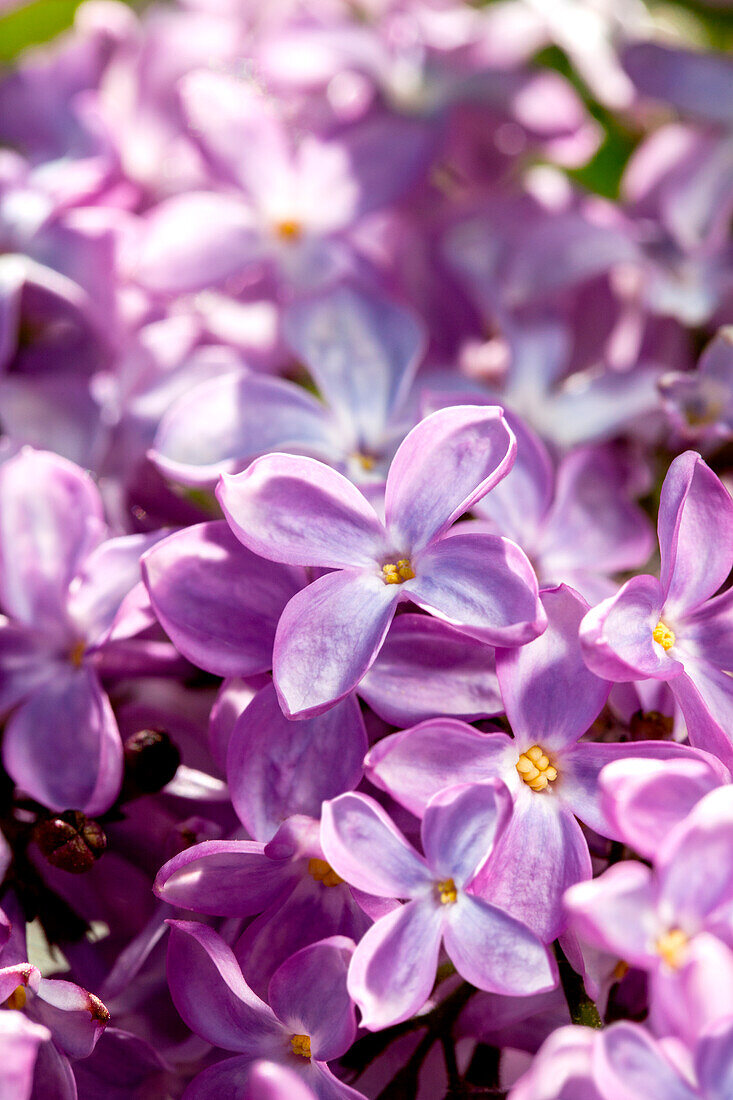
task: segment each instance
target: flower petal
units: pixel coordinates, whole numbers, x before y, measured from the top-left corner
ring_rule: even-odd
[[[665,594],[665,607],[673,617],[676,612],[692,609],[714,594],[727,578],[733,564],[733,501],[724,486],[697,453],[689,450],[675,459],[670,466],[662,487],[659,509],[658,526],[661,560],[660,580]]]
[[[497,778],[480,783],[471,783],[449,788],[435,795],[426,808],[421,827],[421,838],[425,855],[434,877],[439,880],[452,878],[460,888],[470,882],[490,855],[507,824],[512,812],[512,797],[507,787]]]
[[[650,962],[650,943],[656,927],[656,890],[650,869],[637,861],[625,861],[611,867],[596,880],[577,883],[565,893],[564,904],[570,918],[571,927],[584,941],[629,963],[646,969]]]
[[[262,557],[292,565],[319,566],[330,568],[353,567],[374,567],[386,549],[384,530],[374,510],[357,488],[341,474],[320,462],[306,457],[272,454],[257,459],[241,475],[223,475],[217,494],[230,527],[243,544]]]
[[[162,625],[180,652],[198,666],[221,676],[247,676],[266,671],[271,667],[276,626],[283,609],[305,580],[298,570],[270,562],[250,552],[236,539],[224,522],[219,521],[188,527],[166,538],[144,556],[142,570],[154,609]]]
[[[583,656],[588,667],[599,676],[617,682],[649,678],[664,680],[674,677],[682,671],[682,665],[653,640],[653,632],[662,615],[663,595],[660,583],[651,576],[641,575],[633,578],[624,584],[616,595],[603,601],[587,613],[580,626],[580,637]]]
[[[662,1050],[642,1028],[624,1021],[615,1024],[601,1033],[595,1051],[596,1072],[604,1083],[604,1090],[616,1100],[644,1100],[651,1096],[663,1096],[665,1100],[695,1100],[698,1092],[685,1083],[679,1073],[663,1055]]]
[[[538,598],[537,578],[525,554],[514,542],[488,534],[470,533],[452,535],[434,543],[412,563],[417,576],[402,586],[409,597],[420,606],[479,640],[498,646],[524,645],[544,630],[545,616]]]
[[[575,742],[590,726],[602,708],[611,686],[588,669],[583,659],[578,638],[579,627],[587,608],[586,602],[570,587],[561,585],[541,593],[540,598],[547,617],[548,626],[540,637],[519,648],[497,650],[497,674],[509,722],[522,748],[537,743],[544,749],[558,751]]]
[[[270,683],[258,693],[237,721],[229,742],[226,771],[233,805],[243,823],[253,837],[266,841],[271,839],[284,819],[296,813],[319,817],[322,802],[355,787],[362,777],[362,762],[368,747],[366,732],[358,703],[354,696],[348,696],[323,714],[296,722],[286,719],[279,706],[274,686]]]
[[[13,713],[6,726],[3,744],[3,760],[6,768],[18,785],[44,805],[55,810],[77,808],[92,816],[107,810],[118,794],[122,776],[122,746],[114,714],[95,672],[85,667],[75,670],[69,667],[36,691]]]
[[[169,987],[175,1006],[186,1024],[196,1033],[216,1047],[257,1056],[265,1056],[280,1045],[283,1030],[271,1009],[249,989],[231,950],[217,932],[203,924],[184,921],[168,921],[171,927],[167,960]]]
[[[354,1009],[346,987],[347,971],[354,948],[353,942],[342,936],[333,936],[303,948],[281,964],[270,982],[268,1000],[275,1014],[293,1033],[309,1035],[311,1042],[311,1056],[318,1061],[327,1061],[342,1056],[351,1045],[357,1032]]]
[[[413,315],[385,298],[346,286],[340,286],[320,297],[297,302],[286,311],[283,322],[286,340],[308,368],[329,405],[352,431],[357,445],[368,451],[383,444],[388,422],[406,395],[425,342],[423,327]]]
[[[434,984],[444,918],[441,908],[428,901],[412,901],[381,918],[364,934],[354,953],[348,975],[348,990],[361,1012],[361,1025],[371,1030],[379,1030],[409,1018],[424,1005]]]
[[[387,791],[413,814],[421,818],[431,798],[443,789],[463,783],[478,782],[500,775],[503,758],[513,742],[505,733],[482,734],[467,724],[453,719],[434,719],[382,739],[370,751],[365,761],[368,777],[378,787]]]
[[[150,457],[163,474],[183,484],[200,487],[212,487],[223,473],[232,474],[242,470],[255,458],[269,451],[309,450],[319,453],[333,449],[333,426],[327,409],[304,388],[282,379],[251,373],[238,372],[207,380],[189,390],[172,405],[160,422]]]
[[[102,502],[94,482],[87,473],[58,455],[26,448],[0,466],[0,604],[6,612],[27,625],[37,625],[57,634],[65,628],[68,587],[87,555],[101,539],[104,529]]]
[[[324,804],[321,825],[321,842],[326,859],[338,874],[352,886],[379,897],[406,898],[422,890],[432,878],[424,861],[407,842],[382,808],[374,799],[362,794],[346,793]]]
[[[165,863],[156,876],[154,890],[156,895],[171,905],[209,915],[242,917],[261,912],[297,882],[299,871],[289,859],[273,859],[263,854],[263,844],[252,841],[204,841],[181,852]]]
[[[294,596],[283,611],[276,633],[273,660],[274,679],[281,707],[289,717],[308,717],[322,712],[343,698],[357,686],[376,658],[391,623],[396,605],[401,597],[400,586],[384,584],[380,577],[367,571],[341,570],[323,576]]]
[[[490,490],[511,469],[516,451],[516,441],[503,416],[503,411],[497,406],[454,406],[434,412],[413,428],[399,448],[392,462],[386,485],[385,508],[387,527],[398,548],[412,554],[425,547],[447,530],[449,526]]]
[[[456,903],[450,907],[444,930],[445,949],[462,977],[478,988],[506,995],[529,995],[552,989],[557,983],[557,969],[547,950],[529,928],[508,914],[479,898],[460,893]]]

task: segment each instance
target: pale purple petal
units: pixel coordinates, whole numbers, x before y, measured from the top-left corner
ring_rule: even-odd
[[[170,294],[181,294],[218,284],[242,270],[258,255],[260,246],[248,206],[239,198],[220,193],[191,191],[165,200],[157,205],[141,224],[137,243],[130,258],[130,274],[148,290]]]
[[[667,841],[657,854],[657,864],[660,874],[660,904],[674,914],[682,926],[695,928],[719,906],[729,900],[733,886],[733,869],[729,856],[733,833],[733,786],[727,785],[708,793],[693,809],[683,823],[668,837]]]
[[[605,764],[599,782],[601,811],[614,830],[632,849],[648,859],[652,859],[671,829],[685,818],[699,800],[724,781],[714,765],[715,758],[692,754],[675,760],[645,759],[632,756]]]
[[[497,532],[514,540],[531,551],[539,529],[550,507],[553,491],[553,469],[551,459],[543,442],[518,416],[507,413],[506,419],[517,439],[517,454],[515,463],[506,477],[486,496],[475,507],[476,514],[492,521]]]
[[[130,535],[106,540],[87,557],[80,571],[71,583],[68,604],[69,613],[84,638],[92,642],[101,641],[102,637],[113,625],[124,599],[141,581],[140,557],[167,533],[159,531],[149,534]]]
[[[695,607],[714,594],[726,579],[733,565],[733,501],[725,488],[699,455],[691,450],[672,461],[662,487],[659,509],[658,526],[661,560],[660,580],[665,594],[665,608],[669,607],[670,614]]]
[[[383,527],[373,509],[356,487],[338,472],[313,459],[274,453],[257,459],[241,475],[223,475],[217,494],[228,522],[237,537],[252,551],[268,559],[295,565],[331,567],[373,567],[387,550]]]
[[[267,841],[273,836],[282,821],[293,814],[319,815],[322,802],[355,787],[362,777],[362,763],[368,747],[366,732],[358,703],[354,696],[349,696],[321,715],[295,722],[287,719],[280,709],[274,687],[271,683],[259,692],[237,721],[230,738],[227,759],[227,778],[234,807],[252,837]]]
[[[339,875],[356,888],[381,897],[406,898],[425,892],[425,887],[431,880],[431,875],[424,861],[410,846],[382,808],[374,799],[361,794],[347,793],[323,805],[321,828],[321,842],[325,858]]]
[[[94,671],[85,667],[75,670],[69,666],[48,683],[41,687],[16,710],[8,721],[3,742],[3,760],[6,768],[19,786],[44,805],[56,810],[78,808],[93,816],[109,808],[118,793],[122,776],[122,746],[114,713]]]
[[[46,1028],[27,1019],[20,1012],[0,1012],[0,1058],[3,1089],[8,1100],[29,1100],[33,1084],[34,1070],[36,1059],[40,1045],[50,1040],[50,1033]]]
[[[526,926],[503,911],[477,897],[459,893],[457,901],[449,908],[443,934],[446,952],[463,978],[478,988],[506,995],[529,995],[552,989],[557,983],[557,973],[555,965],[543,944]]]
[[[269,859],[263,852],[263,845],[255,841],[205,841],[186,849],[165,863],[158,873],[154,885],[155,894],[171,905],[209,915],[244,917],[263,910],[297,882],[299,871],[288,859]]]
[[[609,868],[600,878],[572,886],[565,895],[564,902],[573,931],[583,940],[632,964],[647,968],[652,954],[653,937],[657,928],[656,905],[656,890],[650,869],[643,864],[633,861],[625,861]]]
[[[557,804],[551,793],[534,792],[525,786],[516,800],[513,815],[492,857],[472,885],[472,892],[507,911],[528,926],[546,943],[555,938],[567,923],[561,904],[564,891],[575,883],[591,877],[592,869],[587,843],[581,829],[574,817]]]
[[[701,1040],[696,1052],[697,1075],[705,1095],[710,1100],[724,1100],[733,1095],[733,1022],[729,1019],[720,1021]]]
[[[393,460],[387,480],[385,507],[387,526],[396,545],[407,554],[421,550],[447,530],[449,526],[499,482],[512,466],[516,451],[515,437],[504,420],[502,410],[494,406],[454,406],[431,413],[413,429],[402,443]]]
[[[723,55],[677,48],[652,41],[642,41],[627,45],[623,54],[623,64],[635,85],[643,95],[665,100],[683,112],[688,112],[704,121],[713,121],[727,126],[733,123],[733,77],[728,59]]]
[[[252,1065],[241,1100],[313,1100],[313,1094],[298,1074],[287,1067],[271,1062],[262,1061]],[[222,1093],[210,1092],[211,1100],[218,1100]]]
[[[572,588],[562,585],[542,592],[540,598],[546,613],[548,625],[543,635],[523,647],[497,650],[497,674],[508,718],[517,739],[522,745],[539,743],[545,750],[560,750],[576,741],[590,726],[602,708],[611,686],[587,668],[581,652],[578,635],[580,625],[588,605]]]
[[[323,576],[293,597],[287,605],[280,619],[275,638],[273,668],[275,684],[282,710],[290,717],[308,717],[321,712],[342,699],[356,687],[377,656],[388,630],[401,595],[399,585],[386,585],[376,571],[341,570]]]
[[[104,529],[101,498],[90,476],[58,455],[26,448],[0,466],[0,604],[6,612],[26,624],[44,627],[56,633],[64,628],[68,587],[87,555],[101,539]]]
[[[667,680],[682,672],[682,664],[653,640],[653,632],[662,615],[663,593],[660,583],[654,577],[642,575],[633,578],[624,584],[617,594],[603,601],[587,613],[580,626],[580,636],[583,656],[588,667],[598,675],[615,682],[649,678]]]
[[[693,745],[718,757],[729,769],[733,767],[733,741],[730,736],[733,725],[733,681],[728,674],[706,661],[685,656],[685,672],[669,682],[684,717],[690,740]]]
[[[348,992],[361,1010],[361,1025],[371,1030],[379,1030],[409,1018],[424,1005],[431,991],[435,978],[444,914],[440,907],[429,901],[410,902],[378,920],[361,939],[353,955],[348,977]]]
[[[64,666],[54,649],[51,639],[46,638],[43,634],[9,622],[0,616],[0,696],[0,714],[4,714],[55,675]]]
[[[252,992],[245,982],[232,951],[214,930],[203,924],[180,921],[169,921],[171,928],[168,950],[168,977],[171,994],[178,1012],[191,1029],[214,1046],[254,1056],[266,1056],[282,1045],[282,1028],[271,1009]]]
[[[351,1045],[357,1032],[354,1009],[346,987],[347,971],[354,947],[353,942],[342,936],[333,936],[301,949],[284,962],[273,975],[269,988],[268,1000],[273,1010],[283,1024],[295,1034],[307,1034],[311,1039],[311,1057],[318,1061],[327,1061],[342,1056]]]
[[[213,487],[221,474],[241,471],[255,458],[269,451],[304,451],[327,454],[334,448],[333,427],[328,412],[320,402],[305,389],[283,379],[242,372],[206,380],[182,395],[162,418],[154,441],[151,458],[164,475],[184,484],[199,487]]]
[[[110,1018],[109,1013],[100,1000],[72,982],[42,978],[37,989],[37,1000],[34,1005],[38,1020],[50,1028],[54,1038],[54,1044],[71,1058],[87,1058],[94,1049]]]
[[[415,603],[481,641],[498,646],[524,645],[544,630],[545,616],[539,600],[537,579],[530,563],[523,551],[514,542],[488,534],[471,533],[452,535],[432,544],[412,562],[416,577],[401,586]]]
[[[430,799],[445,788],[463,783],[480,782],[500,775],[504,757],[514,742],[504,733],[482,734],[467,724],[453,719],[434,719],[382,739],[370,751],[365,761],[367,775],[374,784],[387,791],[413,814],[421,818]]]
[[[421,827],[421,838],[425,857],[436,880],[451,878],[461,888],[471,881],[490,855],[504,830],[512,813],[512,797],[507,787],[499,779],[461,785],[440,792],[433,797],[425,811]]]
[[[223,521],[191,526],[166,538],[145,555],[141,567],[154,609],[162,625],[180,652],[199,667],[223,676],[253,675],[268,670],[272,664],[272,652],[277,624],[283,609],[305,580],[298,570],[270,562],[250,552],[234,536]]]
[[[368,451],[383,444],[388,423],[406,395],[425,342],[422,326],[412,314],[377,295],[341,286],[321,297],[298,302],[286,311],[283,323],[286,340],[309,370],[329,405],[343,421],[347,432],[353,432],[357,445]]]
[[[393,725],[402,728],[443,714],[471,720],[503,713],[503,707],[494,670],[494,653],[492,648],[439,620],[426,615],[403,614],[395,617],[377,659],[359,685],[359,694],[381,718]]]
[[[604,1090],[616,1100],[646,1100],[653,1096],[663,1096],[665,1100],[694,1100],[698,1094],[692,1087],[686,1084],[680,1074],[663,1055],[661,1049],[642,1028],[624,1021],[615,1024],[601,1034],[595,1052],[596,1071],[604,1085]]]

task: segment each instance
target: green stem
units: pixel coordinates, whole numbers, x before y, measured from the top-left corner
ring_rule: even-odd
[[[603,1027],[603,1023],[596,1005],[588,996],[582,978],[577,974],[568,961],[557,940],[554,945],[561,983],[570,1013],[571,1020],[573,1024],[599,1029]]]

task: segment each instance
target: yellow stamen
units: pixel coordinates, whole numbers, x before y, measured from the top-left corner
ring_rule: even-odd
[[[75,643],[69,652],[69,659],[72,665],[76,668],[82,667],[81,666],[86,648],[86,643],[81,640]]]
[[[534,791],[538,792],[547,788],[548,784],[554,782],[558,775],[557,769],[550,763],[550,760],[539,745],[535,745],[520,755],[516,765],[516,769],[521,779]]]
[[[283,219],[276,224],[275,229],[276,235],[282,240],[289,242],[293,242],[298,240],[302,237],[303,229],[301,223],[294,219]]]
[[[376,466],[376,459],[371,455],[361,452],[355,452],[353,456],[354,460],[359,464],[364,471],[369,472]]]
[[[654,641],[661,645],[665,651],[669,650],[675,644],[676,638],[675,634],[661,619],[655,627],[653,631],[653,637]]]
[[[311,1041],[309,1036],[301,1034],[294,1034],[290,1039],[291,1046],[293,1053],[307,1059],[311,1059]]]
[[[339,885],[344,881],[331,867],[326,861],[318,858],[310,858],[308,865],[308,870],[312,877],[326,887],[333,887]]]
[[[441,904],[445,905],[455,903],[457,899],[457,889],[453,879],[450,878],[445,880],[439,881],[435,884]]]
[[[628,972],[630,968],[628,963],[623,960],[619,960],[619,961],[614,968],[611,975],[614,980],[618,982],[622,980]]]
[[[394,563],[385,563],[382,568],[382,578],[385,584],[400,584],[415,577],[415,573],[412,569],[409,559],[401,559]]]
[[[25,1007],[27,998],[25,986],[19,985],[10,995],[5,1002],[4,1008],[15,1010],[21,1010]]]
[[[679,928],[673,928],[658,938],[655,945],[658,953],[671,969],[678,969],[682,962],[688,942],[688,936]]]

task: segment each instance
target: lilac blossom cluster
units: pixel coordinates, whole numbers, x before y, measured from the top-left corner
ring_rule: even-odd
[[[733,585],[733,62],[675,36],[642,0],[181,0],[135,12],[114,0],[84,0],[70,32],[0,74],[0,1092],[8,1100],[419,1100],[477,1096],[530,1100],[727,1100],[733,1096]],[[601,196],[581,182],[616,128],[629,146],[617,196]]]

